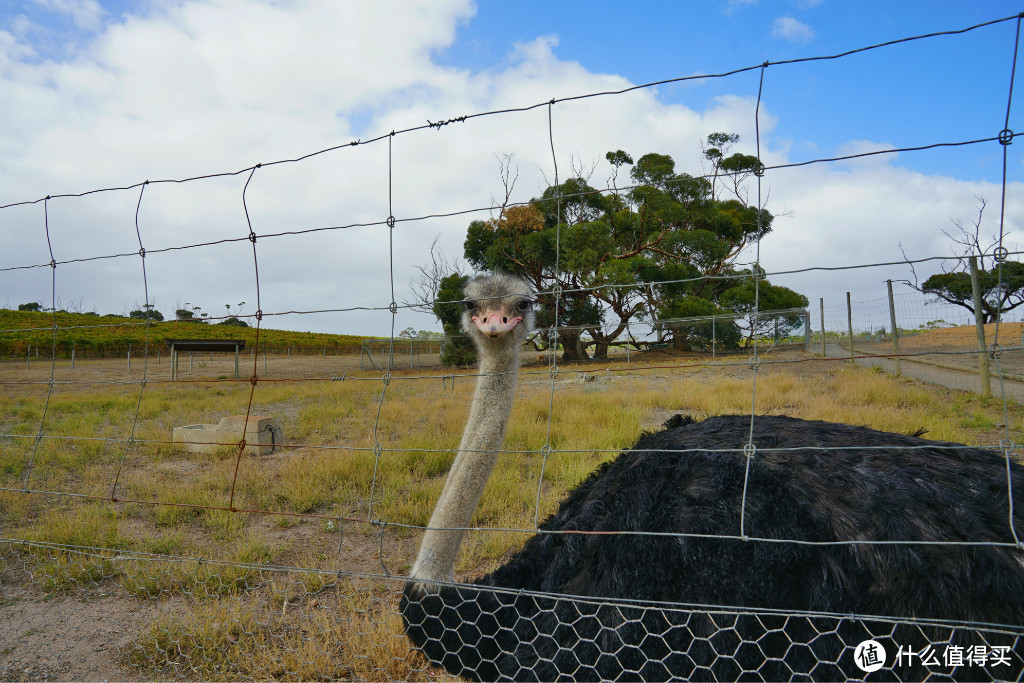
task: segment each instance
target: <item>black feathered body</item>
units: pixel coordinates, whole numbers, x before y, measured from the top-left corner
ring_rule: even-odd
[[[421,596],[411,583],[400,606],[413,644],[454,674],[481,680],[736,678],[751,670],[766,678],[864,676],[852,663],[852,647],[868,637],[887,638],[890,646],[923,644],[942,636],[954,644],[1005,643],[1015,651],[1024,626],[1024,554],[1019,547],[954,545],[963,542],[1012,543],[1006,460],[1001,453],[846,425],[774,416],[757,417],[752,425],[756,451],[749,457],[741,450],[748,440],[751,416],[721,416],[694,423],[683,419],[664,431],[644,435],[634,447],[592,473],[542,526],[545,531],[618,531],[622,534],[540,533],[507,563],[472,586],[447,587]],[[877,620],[771,615],[771,610],[997,623],[1011,634],[980,637],[975,630],[932,630]],[[1024,532],[1024,470],[1016,464],[1010,466],[1017,532]],[[486,590],[486,586],[581,597],[577,600]],[[1015,652],[1012,669],[994,670],[996,678],[1019,678],[1022,658]],[[987,677],[985,670],[962,668],[953,677]],[[907,541],[911,544],[874,545],[849,541]],[[922,671],[911,666],[888,675],[912,676]],[[695,608],[657,606],[655,602],[681,603]],[[593,598],[630,601],[626,607]],[[628,532],[670,532],[655,537]],[[773,542],[755,539],[792,540],[810,543]]]

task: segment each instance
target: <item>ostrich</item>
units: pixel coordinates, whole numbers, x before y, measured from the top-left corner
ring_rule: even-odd
[[[745,416],[716,416],[697,422],[678,416],[593,473],[508,563],[472,584],[452,584],[458,550],[504,439],[523,341],[533,325],[532,289],[517,277],[499,274],[469,281],[462,327],[478,348],[480,375],[464,435],[399,604],[409,639],[433,661],[453,674],[476,680],[733,679],[750,674],[768,679],[865,677],[854,661],[854,645],[872,638],[886,645],[891,676],[917,678],[936,672],[956,678],[1019,678],[1024,668],[1024,556],[1011,528],[1007,479],[1011,477],[1016,530],[1024,531],[1024,469],[996,452],[847,425],[774,416]],[[916,652],[935,642],[967,648],[977,644],[1008,653],[1009,665],[926,669],[922,658],[893,663],[898,646]],[[740,507],[746,481],[743,538],[740,534]],[[752,435],[754,454],[741,451]],[[624,534],[563,533],[618,530]],[[964,545],[957,542],[996,542],[1004,545]],[[802,543],[778,543],[763,539],[791,539]],[[670,532],[657,536],[628,532]]]

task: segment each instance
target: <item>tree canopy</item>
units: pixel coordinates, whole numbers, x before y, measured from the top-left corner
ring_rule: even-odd
[[[990,270],[979,269],[978,274],[982,297],[982,313],[983,323],[996,322],[1000,312],[1004,314],[1024,304],[1024,263],[1013,261],[1003,261],[1001,277],[998,265],[994,265]],[[974,313],[973,291],[969,272],[958,271],[935,274],[926,279],[921,287],[921,292],[934,295],[947,302],[962,307]]]
[[[981,318],[985,324],[995,322],[999,316],[1024,304],[1024,262],[1004,260],[1001,265],[994,257],[1003,242],[998,232],[986,237],[982,229],[983,217],[987,204],[985,197],[977,196],[977,216],[968,223],[958,219],[952,219],[955,231],[942,230],[948,239],[955,257],[954,266],[932,275],[920,284],[913,262],[906,259],[914,278],[903,282],[923,294],[935,295],[938,299],[963,308],[974,314],[975,310],[970,271],[972,259],[977,266],[981,298]]]
[[[164,316],[159,311],[151,307],[144,308],[146,310],[140,309],[134,310],[129,313],[130,318],[143,320],[164,321]]]
[[[696,316],[729,309],[722,297],[744,277],[732,265],[745,247],[771,232],[773,217],[769,211],[747,204],[743,181],[761,168],[757,157],[727,152],[740,139],[736,134],[713,133],[704,149],[704,161],[712,166],[711,178],[678,172],[671,156],[652,152],[636,159],[621,149],[606,154],[615,171],[612,189],[601,193],[581,175],[547,188],[527,205],[505,207],[498,218],[470,222],[464,245],[465,257],[476,270],[502,270],[525,277],[541,293],[538,325],[555,327],[556,295],[558,299],[558,337],[568,359],[588,358],[590,345],[596,357],[605,357],[610,344],[624,333],[633,318],[662,319],[692,310]],[[632,186],[618,190],[619,173],[628,168]],[[585,331],[593,340],[584,345],[579,336]],[[604,329],[601,322],[612,322],[611,329]]]
[[[461,317],[464,306],[460,303],[463,299],[463,290],[470,276],[454,273],[440,279],[438,290],[433,307],[433,312],[441,322],[447,340],[441,352],[441,363],[446,366],[468,366],[474,364],[476,357],[475,350],[471,342],[463,333],[461,327]]]

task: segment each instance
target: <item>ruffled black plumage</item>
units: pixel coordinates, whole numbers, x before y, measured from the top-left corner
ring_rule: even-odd
[[[754,670],[766,678],[864,676],[852,661],[852,647],[872,634],[892,645],[921,645],[952,637],[955,645],[1017,643],[1015,637],[893,624],[882,620],[845,620],[833,617],[757,616],[747,612],[614,605],[488,590],[493,587],[601,598],[785,610],[998,623],[1024,633],[1024,567],[1021,550],[1009,547],[912,544],[876,545],[814,545],[698,536],[740,537],[741,495],[747,478],[743,533],[748,538],[827,542],[841,541],[1014,542],[1009,523],[1006,459],[1000,453],[845,425],[775,416],[756,417],[752,441],[758,449],[749,460],[741,450],[748,440],[751,416],[720,416],[699,422],[677,419],[663,431],[642,436],[634,447],[592,473],[541,527],[549,531],[671,532],[699,537],[539,533],[507,564],[470,586],[447,587],[421,594],[418,584],[408,585],[401,606],[411,642],[452,673],[480,680],[735,678]],[[1024,532],[1024,469],[1011,465],[1016,527]],[[994,672],[1000,678],[1020,677],[1023,663],[1016,653],[1011,667]],[[961,667],[953,676],[975,678],[987,671]],[[913,677],[919,670],[907,666],[896,674]]]

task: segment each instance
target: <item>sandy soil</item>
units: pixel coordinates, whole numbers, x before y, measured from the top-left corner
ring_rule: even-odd
[[[83,586],[69,594],[46,595],[29,580],[15,556],[0,545],[5,557],[1,562],[3,586],[0,614],[0,680],[43,681],[84,680],[139,680],[139,672],[131,667],[121,654],[136,635],[164,610],[173,609],[170,601],[128,599],[117,586]]]

